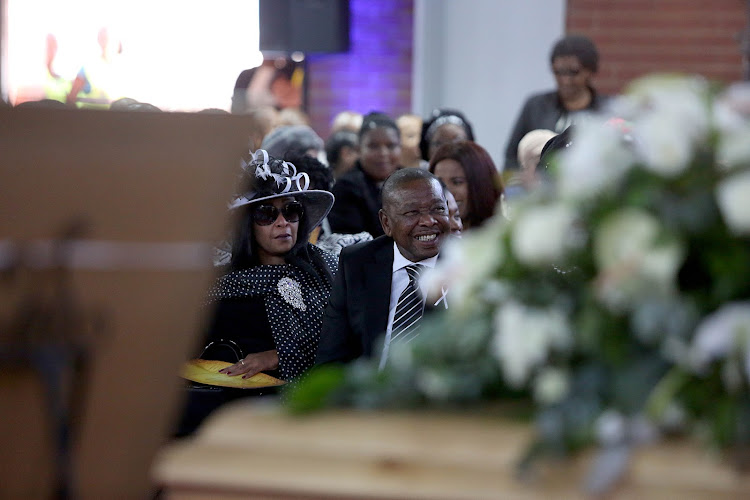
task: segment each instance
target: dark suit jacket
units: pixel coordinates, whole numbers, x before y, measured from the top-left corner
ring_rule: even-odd
[[[347,362],[362,356],[369,357],[381,354],[372,350],[382,347],[381,341],[387,329],[390,304],[394,254],[393,250],[394,240],[386,235],[373,240],[345,247],[340,254],[338,271],[335,278],[327,307],[324,314],[320,341],[316,357],[316,364],[335,362]],[[444,307],[426,304],[424,314],[429,314]]]
[[[351,234],[365,231],[369,233],[375,238],[384,234],[379,218],[378,213],[381,206],[381,195],[380,188],[364,173],[358,161],[354,168],[340,177],[333,186],[332,191],[335,197],[335,202],[327,218],[333,232]]]
[[[321,337],[316,358],[316,364],[338,361],[346,362],[361,356],[371,356],[375,342],[382,337],[386,330],[388,319],[391,289],[393,258],[393,238],[382,236],[374,240],[353,245],[343,249],[339,259],[339,265],[327,307],[324,313]]]

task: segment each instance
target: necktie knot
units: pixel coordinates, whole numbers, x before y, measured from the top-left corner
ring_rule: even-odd
[[[418,282],[420,275],[424,268],[424,265],[420,264],[413,264],[405,266],[405,269],[409,277],[410,281],[414,282]]]

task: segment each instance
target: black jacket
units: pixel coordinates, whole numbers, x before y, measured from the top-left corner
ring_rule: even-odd
[[[332,190],[335,197],[335,202],[328,216],[332,232],[350,234],[366,231],[371,234],[374,238],[384,234],[378,215],[382,202],[380,187],[371,179],[363,171],[358,161],[352,170],[341,176],[336,182]]]
[[[394,240],[386,236],[382,236],[374,240],[353,245],[343,249],[340,256],[338,269],[331,292],[328,305],[323,315],[322,330],[315,363],[320,364],[332,362],[348,362],[361,356],[370,357],[379,355],[377,348],[382,347],[382,340],[387,329],[390,305],[394,255]],[[424,306],[426,315],[443,308],[428,303]]]

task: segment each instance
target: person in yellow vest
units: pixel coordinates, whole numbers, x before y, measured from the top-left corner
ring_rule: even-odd
[[[119,38],[112,36],[108,28],[104,27],[99,30],[97,40],[101,50],[99,57],[82,67],[73,82],[66,101],[68,104],[75,105],[80,108],[108,109],[111,102],[121,96],[116,90],[120,84],[118,80],[117,60],[122,51],[122,44]]]

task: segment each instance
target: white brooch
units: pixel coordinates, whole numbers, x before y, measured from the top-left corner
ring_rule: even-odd
[[[278,281],[277,286],[279,293],[286,302],[292,306],[303,311],[306,311],[307,307],[303,300],[300,284],[295,280],[289,277],[283,277]]]

